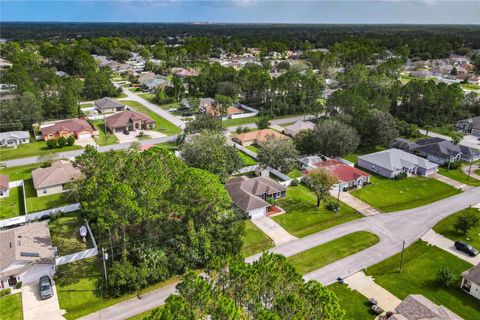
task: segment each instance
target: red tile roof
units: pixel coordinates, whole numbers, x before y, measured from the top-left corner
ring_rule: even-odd
[[[339,180],[345,182],[356,180],[361,176],[366,177],[371,176],[365,172],[354,167],[349,166],[337,160],[331,159],[329,160],[323,161],[315,164],[316,167],[320,167],[326,169]]]
[[[8,190],[9,188],[9,180],[8,176],[4,175],[0,175],[0,190]]]
[[[75,132],[81,132],[83,131],[94,132],[94,130],[90,124],[84,119],[68,119],[70,120],[61,121],[49,126],[41,128],[42,135],[46,136],[46,135],[58,133],[62,131]]]

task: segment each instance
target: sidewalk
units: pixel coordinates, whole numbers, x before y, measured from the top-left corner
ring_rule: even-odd
[[[464,191],[472,189],[473,187],[462,183],[458,181],[452,179],[448,177],[442,175],[438,173],[436,173],[430,176],[431,177],[439,181],[449,185],[457,189]]]
[[[362,215],[367,216],[379,214],[381,214],[381,212],[377,210],[377,209],[357,198],[347,192],[340,192],[340,201],[341,201],[353,208],[362,214]],[[331,190],[330,193],[332,197],[337,198],[338,196],[338,191]]]
[[[289,242],[293,240],[298,239],[290,234],[277,223],[272,219],[268,217],[263,217],[256,219],[250,220],[269,237],[273,240],[276,246]]]

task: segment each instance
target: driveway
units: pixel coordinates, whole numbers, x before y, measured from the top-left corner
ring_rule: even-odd
[[[380,214],[381,212],[367,203],[355,197],[354,196],[347,192],[340,192],[340,200],[356,210],[365,216]],[[335,191],[333,189],[330,193],[332,197],[337,198],[338,196],[338,191]]]
[[[42,300],[40,297],[38,287],[38,282],[28,284],[24,285],[21,290],[22,292],[23,316],[23,320],[62,320],[66,319],[62,315],[62,311],[60,310],[56,288],[56,286],[53,287],[54,291],[54,295],[50,299]]]
[[[80,145],[78,146],[87,147],[85,146],[90,145],[96,147],[97,145],[94,139],[92,138],[88,138],[90,139],[79,139],[75,140],[75,145]]]
[[[136,141],[140,141],[136,138],[137,136],[140,132],[139,130],[135,131],[130,131],[130,135],[126,135],[122,132],[118,132],[114,133],[117,138],[118,138],[120,144],[121,143],[130,143]],[[150,130],[141,130],[145,133],[143,134],[150,136],[152,140],[153,139],[161,138],[166,137],[166,135],[156,131]],[[147,140],[143,140],[141,141],[146,141]]]
[[[474,179],[480,180],[480,175],[475,173],[476,170],[480,169],[480,164],[467,164],[463,166],[462,167],[462,171],[468,176],[470,173],[470,177]]]
[[[478,149],[480,146],[480,141],[478,141],[478,138],[472,135],[465,135],[462,139],[459,144],[469,147]],[[445,139],[450,141],[452,138],[448,136],[440,134],[433,132],[429,132],[428,135],[430,137],[437,137]],[[426,131],[420,128],[419,132],[423,135],[425,135]]]
[[[284,244],[296,239],[298,239],[290,234],[271,218],[267,216],[255,219],[250,220],[269,237],[273,240],[276,246]]]
[[[436,172],[435,174],[428,176],[435,179],[439,181],[449,185],[457,189],[459,189],[463,191],[472,189],[473,187],[462,183],[458,181],[442,175],[437,173]]]

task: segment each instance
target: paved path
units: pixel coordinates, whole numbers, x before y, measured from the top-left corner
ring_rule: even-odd
[[[119,101],[126,100],[131,100],[136,101],[143,105],[152,111],[156,113],[167,120],[172,123],[176,126],[181,128],[185,128],[185,122],[178,117],[173,115],[167,111],[152,103],[127,89],[128,88],[123,88],[123,92],[128,96],[126,98],[118,99]]]
[[[470,177],[472,178],[480,181],[480,175],[475,173],[475,171],[480,169],[480,164],[472,164],[470,169],[470,164],[465,164],[467,165],[462,166],[462,171],[468,176],[470,172]]]
[[[450,253],[465,261],[469,262],[473,265],[476,265],[480,263],[480,255],[475,256],[477,257],[472,257],[463,252],[456,250],[454,246],[454,241],[450,240],[442,235],[437,233],[431,229],[420,239],[426,242]]]
[[[273,240],[276,246],[284,244],[296,239],[298,239],[290,234],[283,228],[271,218],[267,216],[256,219],[252,219],[251,222],[253,223],[269,237]]]
[[[23,316],[23,320],[65,320],[62,314],[59,304],[56,286],[53,287],[54,291],[54,295],[50,298],[44,300],[40,298],[39,292],[38,283],[34,283],[23,285],[21,290],[22,292]]]
[[[428,176],[435,179],[439,181],[449,185],[457,189],[459,189],[463,191],[472,189],[474,187],[465,184],[458,181],[442,175],[438,173],[435,173],[435,174]]]
[[[348,192],[340,192],[340,200],[356,210],[362,214],[362,215],[367,216],[378,214],[382,213],[381,212],[367,203],[355,197]],[[337,198],[338,196],[338,191],[332,190],[330,193],[332,197]]]
[[[354,274],[344,279],[345,282],[348,286],[350,288],[357,291],[363,295],[368,299],[373,298],[377,301],[379,307],[386,311],[394,311],[397,306],[401,303],[401,300],[379,285],[375,283],[371,276],[366,276],[363,271]]]
[[[472,135],[467,135],[462,138],[462,139],[459,144],[469,147],[479,149],[480,147],[480,142],[475,140]],[[451,141],[449,140],[453,139],[449,136],[444,135],[429,131],[428,134],[429,137],[436,137]],[[420,129],[419,132],[424,135],[426,134],[426,130]]]

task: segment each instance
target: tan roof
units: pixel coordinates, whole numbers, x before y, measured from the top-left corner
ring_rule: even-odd
[[[47,221],[39,222],[30,223],[26,225],[6,230],[0,232],[0,261],[0,277],[7,277],[18,273],[24,270],[33,264],[55,264],[54,253]],[[3,269],[16,261],[23,261],[27,264],[21,264],[18,268],[6,270]]]
[[[53,186],[63,184],[72,181],[81,176],[81,172],[80,169],[76,168],[69,162],[64,160],[60,160],[53,163],[51,167],[41,168],[36,169],[32,171],[33,184],[35,189]]]
[[[86,131],[90,132],[94,132],[94,130],[90,124],[84,119],[68,119],[70,120],[61,121],[49,126],[41,128],[42,135],[46,135],[53,134],[57,133],[61,131],[78,132]]]
[[[211,105],[207,105],[203,108],[205,108],[205,112],[211,115],[215,116],[221,114],[215,108],[215,107]],[[230,115],[235,114],[239,114],[244,113],[244,111],[234,106],[231,106],[227,108],[227,114]]]
[[[480,263],[475,266],[462,273],[462,277],[476,284],[480,285]]]
[[[106,123],[108,127],[113,128],[120,128],[128,126],[130,121],[142,121],[146,123],[154,123],[155,121],[149,117],[141,113],[129,110],[120,112],[105,118]]]
[[[282,192],[286,190],[284,186],[267,177],[262,177],[250,178],[243,176],[231,179],[226,183],[225,187],[229,193],[233,203],[234,203],[244,211],[248,211],[268,206],[270,204],[258,196],[265,194],[271,195],[275,193]]]
[[[263,129],[261,130],[257,130],[239,134],[235,137],[235,139],[243,143],[244,142],[251,141],[255,141],[255,143],[264,142],[267,140],[267,137],[272,136],[279,139],[285,139],[283,140],[289,139],[288,137],[274,130],[270,129]]]
[[[9,180],[8,176],[4,175],[0,175],[0,190],[7,190],[9,187]]]
[[[435,320],[463,320],[459,316],[455,314],[448,309],[442,306],[438,306],[428,299],[421,295],[410,295],[397,306],[395,311],[403,316],[408,320],[420,320],[424,319]]]

